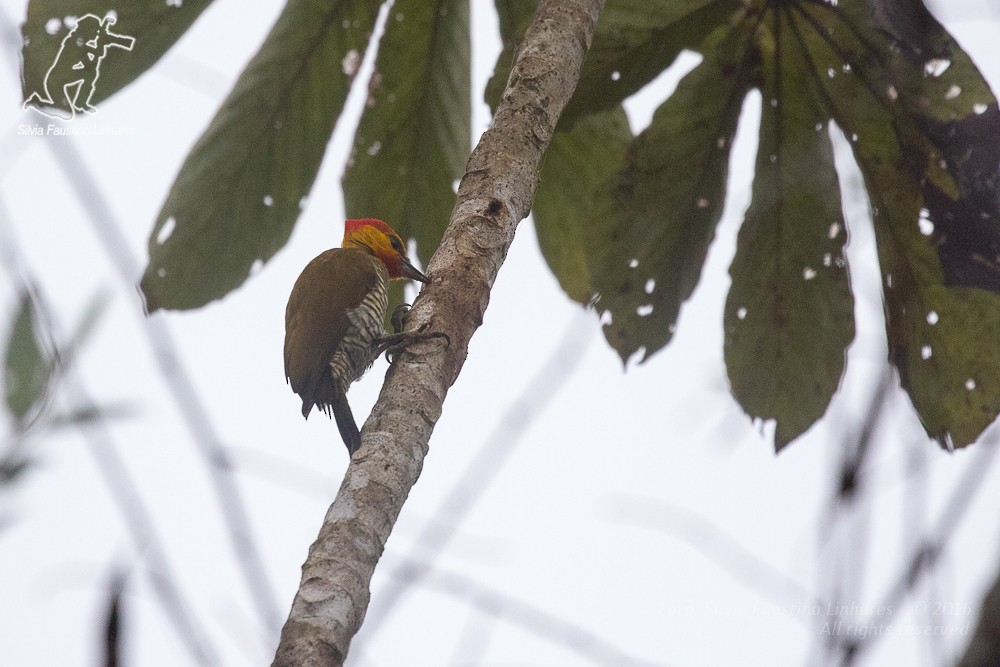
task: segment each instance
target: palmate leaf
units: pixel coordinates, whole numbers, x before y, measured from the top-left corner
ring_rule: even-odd
[[[425,266],[437,247],[454,206],[453,183],[461,177],[471,148],[471,101],[469,15],[469,0],[397,0],[392,6],[369,86],[369,97],[354,139],[353,151],[343,181],[348,217],[382,217],[403,237],[415,239],[420,260]]]
[[[596,112],[611,110],[656,77],[671,64],[681,50],[698,46],[710,32],[716,29],[741,7],[739,0],[608,0],[601,14],[591,47],[588,52],[576,91],[560,118],[561,127],[568,127],[581,118]],[[486,89],[486,100],[494,109],[507,80],[514,57],[514,50],[537,7],[537,0],[495,0],[504,47]]]
[[[23,41],[22,58],[22,90],[24,99],[28,100],[34,93],[44,94],[46,78],[75,19],[90,14],[103,22],[109,15],[117,19],[113,26],[105,24],[105,29],[115,34],[135,39],[129,50],[118,47],[109,47],[105,61],[100,64],[98,81],[89,102],[96,105],[130,83],[152,66],[187,30],[212,0],[185,0],[181,2],[150,2],[146,0],[32,0],[28,3],[27,18],[21,29]],[[72,65],[85,56],[79,47],[70,42],[65,53],[60,56],[61,66],[54,69],[47,86],[52,98],[51,106],[70,111],[62,90],[73,74]],[[107,35],[101,44],[119,41]],[[89,90],[80,97],[80,103],[89,96]]]
[[[614,210],[618,222],[593,283],[598,308],[612,315],[604,333],[624,360],[642,349],[646,358],[669,341],[680,304],[694,290],[721,205],[729,140],[746,90],[762,89],[764,108],[753,196],[731,270],[733,284],[726,308],[726,359],[734,394],[750,415],[777,420],[776,441],[780,447],[806,430],[824,411],[843,371],[843,352],[853,336],[850,296],[842,254],[844,237],[826,127],[831,119],[849,137],[872,201],[884,285],[890,355],[928,433],[954,447],[972,442],[1000,411],[1000,354],[984,343],[1000,336],[1000,196],[1000,117],[994,96],[968,57],[930,15],[907,5],[889,19],[860,0],[750,2],[714,30],[704,28],[703,63],[689,74],[628,151]]]
[[[779,449],[801,434],[824,414],[844,371],[846,349],[854,337],[854,303],[850,289],[844,247],[847,241],[832,150],[821,100],[809,84],[811,73],[795,49],[790,54],[786,31],[762,26],[761,34],[779,38],[767,45],[775,56],[764,60],[763,108],[752,201],[739,235],[738,249],[730,270],[732,285],[725,308],[725,359],[733,394],[751,416],[776,420],[775,443]],[[771,21],[782,21],[780,14],[771,14]]]
[[[743,7],[740,0],[609,0],[602,12],[591,48],[588,52],[577,90],[560,119],[560,124],[569,125],[586,114],[614,108],[662,73],[683,49],[694,49]]]
[[[193,309],[223,296],[243,283],[256,262],[268,260],[287,240],[315,178],[328,141],[344,103],[356,69],[368,45],[379,3],[362,0],[290,0],[257,55],[252,59],[210,125],[187,157],[154,226],[149,242],[150,260],[140,284],[149,308]]]
[[[996,181],[998,119],[996,101],[973,64],[939,25],[931,23],[926,41],[947,49],[949,66],[942,72],[943,63],[889,44],[884,35],[868,26],[863,11],[856,3],[841,3],[836,11],[817,5],[796,6],[786,13],[789,37],[797,42],[798,54],[813,71],[813,81],[824,94],[829,112],[849,136],[871,199],[883,282],[890,356],[928,434],[950,447],[971,443],[1000,411],[1000,351],[987,342],[1000,337],[1000,298],[997,294],[998,207]],[[991,141],[977,142],[978,135],[992,136]]]
[[[697,283],[723,207],[728,171],[729,152],[744,97],[751,84],[751,25],[737,24],[732,30],[717,30],[705,51],[705,60],[680,82],[676,91],[656,112],[651,123],[630,145],[609,209],[600,212],[612,221],[612,233],[605,243],[593,276],[597,310],[611,315],[611,322],[603,327],[606,338],[625,361],[642,347],[646,358],[669,342],[681,303],[689,297]]]

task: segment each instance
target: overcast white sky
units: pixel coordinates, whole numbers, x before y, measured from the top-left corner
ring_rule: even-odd
[[[839,620],[811,608],[815,600],[857,606],[838,619],[847,625],[863,623],[897,580],[918,538],[935,530],[956,488],[964,488],[969,470],[983,470],[983,486],[962,515],[945,517],[956,529],[939,568],[903,603],[873,619],[886,635],[872,642],[866,664],[942,665],[965,643],[962,635],[930,639],[909,636],[927,624],[970,632],[983,589],[997,568],[1000,475],[985,445],[948,455],[927,439],[898,389],[890,397],[855,513],[832,512],[835,463],[863,414],[886,358],[873,246],[857,174],[839,143],[859,324],[843,386],[824,420],[776,458],[767,437],[745,417],[728,392],[722,360],[721,318],[736,231],[750,191],[757,97],[750,96],[737,143],[728,209],[696,295],[684,308],[677,337],[668,349],[627,372],[600,335],[595,317],[569,302],[542,262],[530,222],[522,223],[461,376],[449,395],[421,478],[405,508],[374,579],[368,622],[352,648],[350,665],[650,665],[822,664],[823,624]],[[152,515],[177,586],[222,665],[269,664],[277,629],[263,624],[241,575],[205,465],[177,404],[163,382],[132,285],[120,277],[115,262],[144,262],[147,233],[180,164],[284,3],[217,1],[157,67],[79,124],[134,129],[127,137],[18,137],[17,126],[41,120],[20,109],[16,43],[6,38],[0,73],[0,239],[16,238],[22,270],[35,278],[61,332],[69,332],[97,291],[108,290],[111,304],[80,361],[75,393],[59,393],[56,409],[72,407],[82,385],[102,405],[128,405],[135,415],[109,424],[110,440]],[[335,426],[325,419],[304,420],[282,373],[283,310],[293,279],[311,257],[339,242],[344,216],[339,181],[362,99],[354,96],[337,130],[308,205],[288,245],[244,288],[197,312],[154,316],[172,337],[195,390],[186,394],[209,414],[219,442],[235,460],[237,481],[273,593],[272,605],[283,622],[307,551],[348,462]],[[21,484],[0,494],[0,576],[0,657],[8,665],[91,665],[96,662],[107,583],[116,567],[130,570],[125,598],[127,665],[197,665],[164,614],[151,586],[149,558],[139,553],[94,455],[94,438],[65,432],[31,441],[36,465]],[[962,0],[933,5],[994,86],[1000,90],[1000,9],[988,0]],[[491,3],[473,0],[475,135],[489,123],[480,93],[500,48]],[[677,73],[662,77],[628,106],[637,130],[676,83]],[[363,420],[378,393],[385,367],[382,361],[349,394],[356,415]],[[99,218],[120,228],[133,260],[103,244],[92,219],[94,202],[108,206]],[[430,564],[433,570],[388,610],[408,564]],[[0,0],[4,32],[23,19],[25,2]],[[0,279],[0,322],[7,322],[16,294],[7,277]],[[448,526],[455,533],[439,550],[426,546]],[[94,180],[75,189],[76,160]]]

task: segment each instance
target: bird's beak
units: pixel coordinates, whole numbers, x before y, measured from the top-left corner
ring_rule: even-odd
[[[404,256],[400,256],[400,272],[404,277],[421,282],[426,284],[430,284],[431,280],[425,275],[410,263],[409,259]]]

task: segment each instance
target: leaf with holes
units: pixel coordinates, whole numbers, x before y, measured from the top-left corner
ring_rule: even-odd
[[[255,263],[266,261],[285,244],[314,180],[328,142],[373,29],[378,3],[355,0],[291,0],[204,134],[189,154],[160,212],[149,241],[150,260],[140,284],[149,308],[193,309],[226,295],[245,281]]]
[[[416,239],[417,254],[425,266],[441,239],[454,205],[453,183],[461,177],[470,151],[471,119],[469,8],[468,0],[396,0],[390,11],[371,80],[367,104],[355,136],[353,151],[343,181],[348,217],[382,217],[405,238]]]
[[[766,61],[764,99],[752,201],[739,235],[737,252],[730,269],[732,284],[725,307],[725,360],[733,394],[751,417],[776,420],[775,443],[779,450],[808,429],[825,412],[844,371],[846,350],[854,337],[854,308],[844,251],[847,240],[826,117],[800,58],[785,51],[786,45],[778,41],[773,58]]]
[[[785,7],[776,34],[795,50],[784,55],[802,61],[812,72],[811,87],[820,93],[828,112],[849,137],[872,202],[885,298],[889,354],[928,434],[950,447],[971,443],[1000,412],[1000,355],[982,343],[1000,336],[1000,230],[994,222],[1000,217],[996,167],[1000,161],[1000,121],[994,96],[966,54],[929,15],[924,17],[924,38],[919,44],[901,43],[869,25],[865,8],[859,2],[842,2],[836,7],[810,3]]]
[[[744,7],[740,0],[609,0],[600,17],[591,48],[588,52],[577,88],[560,121],[564,126],[587,114],[614,108],[666,70],[683,49],[697,49],[713,31],[725,32],[727,21]]]
[[[681,81],[675,93],[656,112],[650,125],[630,146],[609,209],[601,212],[608,217],[612,230],[598,258],[592,282],[598,296],[597,309],[612,316],[603,333],[625,362],[642,347],[646,358],[669,342],[681,304],[695,288],[724,203],[730,149],[744,97],[752,83],[748,52],[751,28],[738,24],[731,32],[717,34],[715,40],[707,46],[704,60]]]
[[[622,165],[626,150],[632,136],[624,109],[590,115],[568,130],[557,130],[546,153],[534,202],[533,215],[539,244],[546,261],[565,292],[573,299],[587,305],[593,294],[592,281],[598,249],[609,233],[612,218],[596,213],[612,207],[610,184]]]
[[[994,97],[972,61],[922,8],[844,0],[838,3],[804,2],[750,3],[721,22],[729,37],[706,27],[702,64],[686,78],[629,149],[612,215],[618,219],[594,279],[599,308],[612,316],[604,332],[623,359],[644,348],[646,358],[669,341],[680,304],[695,287],[721,204],[728,146],[744,94],[753,86],[765,91],[765,114],[754,194],[731,273],[734,281],[726,313],[727,359],[734,392],[750,413],[778,420],[778,447],[800,434],[823,413],[842,371],[842,355],[853,334],[846,278],[835,271],[843,239],[822,236],[841,224],[824,127],[832,120],[849,139],[871,197],[884,286],[890,356],[929,434],[952,446],[970,443],[1000,411],[1000,359],[981,344],[1000,333],[1000,168],[1000,114]],[[806,349],[811,325],[820,336]]]
[[[106,0],[31,0],[28,4],[27,16],[22,28],[22,95],[26,103],[42,108],[61,108],[63,117],[71,115],[69,99],[74,100],[78,108],[97,104],[133,81],[155,64],[166,51],[181,37],[212,0],[189,0],[173,2],[117,2]]]
[[[612,110],[659,75],[671,64],[681,50],[696,47],[714,30],[723,30],[727,19],[739,10],[742,4],[737,0],[609,0],[603,9],[574,95],[560,118],[561,127],[568,127],[581,118],[596,112]],[[537,8],[537,0],[496,0],[502,40],[504,46],[486,90],[486,101],[495,108],[509,75],[514,56],[514,50]]]

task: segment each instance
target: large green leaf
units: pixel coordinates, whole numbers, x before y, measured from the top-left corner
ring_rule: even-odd
[[[534,201],[533,214],[539,244],[546,261],[563,289],[571,298],[584,304],[589,303],[593,294],[592,277],[599,248],[610,232],[611,217],[599,213],[613,207],[611,185],[623,162],[626,150],[632,136],[624,109],[590,115],[569,129],[555,132],[545,156]]]
[[[725,309],[725,358],[732,391],[745,410],[754,417],[776,420],[775,443],[779,449],[804,432],[822,416],[838,386],[844,368],[846,350],[854,336],[853,305],[844,251],[847,238],[824,108],[810,81],[811,76],[787,30],[759,31],[774,56],[765,61],[762,116],[752,201],[739,235],[737,252],[731,268],[732,283]],[[769,19],[780,22],[780,15],[772,14]]]
[[[561,116],[560,123],[565,128],[590,113],[614,109],[625,99],[658,76],[684,48],[696,49],[709,34],[725,23],[730,16],[739,11],[741,4],[738,0],[609,0],[603,9],[574,95]],[[537,0],[495,0],[504,48],[498,59],[494,73],[487,86],[485,99],[494,109],[505,84],[514,58],[514,51],[537,6]]]
[[[21,30],[23,39],[22,60],[22,93],[26,101],[35,93],[46,98],[46,86],[51,96],[51,104],[39,99],[40,106],[52,106],[69,111],[69,105],[62,91],[67,82],[79,80],[81,72],[91,72],[91,68],[73,69],[75,63],[93,63],[99,74],[90,103],[95,105],[130,83],[153,65],[185,32],[212,0],[186,0],[182,2],[151,2],[147,0],[31,0],[28,4],[27,16]],[[85,21],[73,34],[77,38],[90,28],[100,28],[103,34],[97,48],[88,48],[68,38],[75,19],[88,15],[95,17]],[[91,92],[89,74],[85,90],[76,98],[80,107]],[[94,61],[87,59],[88,51],[96,56]],[[112,23],[105,19],[112,16]]]
[[[544,257],[563,289],[572,298],[586,305],[594,295],[591,280],[600,248],[608,234],[612,219],[602,212],[613,207],[611,200],[613,180],[623,162],[626,148],[632,136],[624,111],[620,108],[589,115],[574,127],[557,130],[545,155],[533,206],[533,215],[539,243]],[[486,91],[486,101],[495,108],[507,80],[517,44],[537,9],[537,0],[495,0],[504,47]]]
[[[154,226],[149,242],[150,260],[140,283],[149,308],[191,309],[223,296],[244,282],[256,262],[268,260],[287,240],[315,178],[328,141],[370,37],[379,3],[362,0],[290,0],[261,48],[241,76],[221,108],[184,163]]]
[[[612,317],[603,332],[624,360],[643,347],[646,358],[669,342],[681,303],[688,298],[696,285],[724,203],[730,148],[744,97],[751,84],[748,50],[752,25],[739,23],[730,31],[716,33],[701,63],[681,81],[675,93],[657,110],[649,127],[640,134],[629,148],[610,211],[603,212],[613,220],[613,232],[606,241],[592,280],[599,298],[595,307]]]
[[[722,22],[731,34],[725,39],[709,27],[700,48],[705,61],[688,76],[630,148],[613,214],[619,218],[594,281],[600,309],[612,315],[604,333],[623,359],[644,348],[646,357],[669,341],[679,306],[696,284],[722,201],[728,145],[744,92],[753,85],[763,90],[765,108],[753,203],[741,233],[726,316],[727,358],[735,395],[752,415],[777,419],[779,447],[800,434],[822,414],[842,372],[843,352],[853,335],[846,277],[837,265],[842,258],[842,229],[825,128],[832,119],[850,140],[872,199],[880,261],[885,281],[887,328],[891,358],[929,434],[952,446],[970,443],[1000,411],[1000,353],[981,343],[1000,334],[1000,195],[1000,116],[994,96],[966,54],[930,15],[914,4],[902,7],[892,21],[860,0],[768,2],[757,0]]]
[[[442,237],[454,204],[453,183],[461,177],[470,151],[471,119],[469,9],[468,0],[398,0],[392,5],[369,87],[368,101],[355,137],[353,152],[344,177],[345,204],[349,217],[382,217],[404,237],[416,239],[418,255],[425,266]]]
[[[872,202],[885,299],[889,355],[928,433],[949,447],[970,444],[1000,411],[1000,350],[988,343],[1000,338],[1000,298],[996,293],[996,224],[988,224],[999,215],[996,182],[998,116],[995,99],[971,61],[935,22],[931,42],[944,45],[950,52],[949,66],[912,55],[866,25],[863,9],[856,3],[841,2],[837,10],[813,4],[794,8],[789,25],[800,50],[798,55],[813,71],[813,80],[819,83],[833,117],[850,138]],[[993,138],[980,144],[975,141],[980,134]]]
[[[564,125],[573,123],[581,116],[597,111],[611,109],[654,79],[673,62],[680,51],[686,48],[697,50],[709,34],[725,25],[731,16],[742,11],[744,5],[738,0],[609,0],[601,14],[592,46],[588,53],[578,86],[560,121]]]
[[[17,315],[7,341],[4,362],[4,389],[6,406],[18,424],[23,423],[33,410],[37,409],[44,398],[52,376],[53,366],[38,335],[34,302],[28,293],[24,292],[21,297]]]

